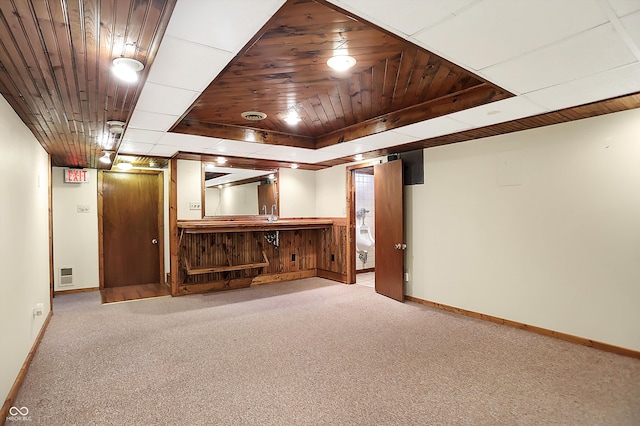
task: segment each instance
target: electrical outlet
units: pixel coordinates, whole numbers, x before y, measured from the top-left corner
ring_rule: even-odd
[[[89,213],[90,211],[90,206],[88,205],[79,205],[78,203],[77,208],[77,213]]]
[[[189,209],[192,210],[200,210],[201,208],[201,203],[199,202],[190,202],[189,205]]]

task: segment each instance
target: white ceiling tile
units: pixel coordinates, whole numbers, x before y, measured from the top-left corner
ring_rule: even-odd
[[[384,148],[412,142],[419,139],[415,137],[399,133],[393,131],[387,131],[357,139],[353,142],[366,145],[375,148]]]
[[[125,142],[123,141],[119,147],[118,152],[124,154],[147,155],[154,146],[154,144],[150,143],[143,143]]]
[[[342,156],[342,155],[331,152],[319,150],[314,150],[294,147],[270,145],[269,147],[257,153],[251,155],[259,155],[260,158],[265,158],[290,162],[307,163],[311,164],[330,160]]]
[[[150,112],[142,111],[141,112],[137,107],[131,118],[127,127],[127,132],[132,129],[141,129],[161,131],[163,132],[168,130],[179,119],[178,115],[159,114]]]
[[[163,85],[181,88],[200,92],[204,90],[233,57],[231,53],[173,37],[165,36],[153,64],[147,81]]]
[[[410,35],[439,22],[447,18],[453,17],[455,13],[471,4],[474,0],[423,0],[419,1],[413,0],[339,0],[334,3],[371,21],[386,29],[396,30],[394,32]]]
[[[466,9],[453,19],[447,20],[414,36],[420,43],[436,51],[449,59],[477,70],[496,64],[563,39],[607,22],[606,15],[595,0],[514,1],[510,0],[483,0]]]
[[[621,23],[635,44],[637,49],[640,49],[640,12],[639,12],[628,15],[621,19]],[[640,1],[637,2],[640,3]]]
[[[640,10],[640,0],[608,0],[609,3],[614,11],[619,18],[633,12]]]
[[[468,124],[443,116],[394,129],[395,132],[412,136],[420,140],[458,132],[464,130],[468,130],[471,126]]]
[[[151,155],[165,157],[170,157],[172,156],[178,151],[175,146],[156,144],[149,152],[148,154]]]
[[[466,123],[468,123],[474,127],[480,127],[544,113],[546,110],[522,96],[506,99],[451,114],[447,117]]]
[[[160,131],[143,130],[143,129],[128,128],[122,138],[124,142],[144,143],[148,143],[153,144],[157,142],[163,136],[164,132]]]
[[[207,149],[207,152],[214,154],[239,156],[240,155],[253,154],[253,153],[260,152],[271,146],[271,145],[261,143],[229,140],[223,139],[216,144]]]
[[[174,8],[166,33],[168,35],[180,38],[235,53],[246,44],[277,10],[283,4],[285,0],[191,0],[189,1],[179,1]]]
[[[545,48],[483,70],[483,74],[496,83],[515,90],[520,93],[525,93],[581,78],[634,62],[635,58],[626,45],[619,37],[611,24],[606,24]]]
[[[178,133],[167,133],[160,139],[159,143],[163,145],[174,146],[178,151],[191,152],[198,152],[203,153],[209,148],[219,143],[221,139],[188,134]]]
[[[319,151],[336,154],[343,155],[354,155],[360,153],[365,153],[372,150],[371,146],[356,143],[352,141],[348,141],[319,149]]]
[[[146,82],[140,97],[136,105],[136,110],[172,115],[181,115],[195,100],[199,94],[198,92],[157,84],[150,82]]]
[[[610,98],[640,91],[640,63],[635,63],[560,85],[533,92],[526,95],[531,100],[551,110],[556,110]]]

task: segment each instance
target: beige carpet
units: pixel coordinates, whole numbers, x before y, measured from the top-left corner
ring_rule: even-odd
[[[413,303],[399,303],[376,294],[372,288],[359,285],[347,286],[320,279],[310,279],[213,294],[154,299],[101,306],[98,292],[63,295],[55,298],[54,315],[15,404],[29,409],[30,425],[309,425],[425,425],[434,424],[487,425],[640,425],[640,361],[530,333],[437,310]]]

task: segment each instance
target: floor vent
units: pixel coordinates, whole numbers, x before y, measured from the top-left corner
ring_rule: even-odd
[[[60,268],[59,285],[60,286],[72,286],[73,284],[73,275],[72,268],[66,267],[68,268]]]

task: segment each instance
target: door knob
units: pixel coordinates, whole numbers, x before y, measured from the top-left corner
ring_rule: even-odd
[[[151,242],[153,242],[151,243],[155,245],[158,244],[158,240],[154,238],[154,240],[153,238]]]

